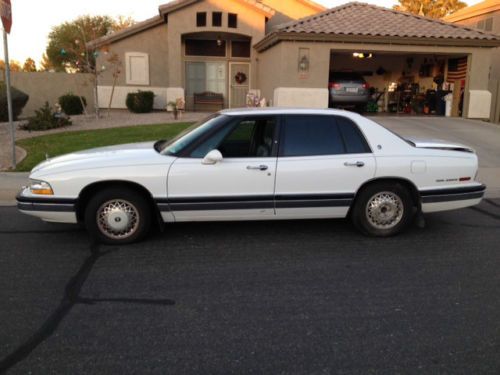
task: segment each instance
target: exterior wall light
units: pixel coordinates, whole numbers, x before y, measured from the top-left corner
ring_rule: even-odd
[[[298,69],[299,73],[303,74],[309,72],[310,64],[309,53],[309,49],[304,48],[300,48],[299,51],[299,56]]]

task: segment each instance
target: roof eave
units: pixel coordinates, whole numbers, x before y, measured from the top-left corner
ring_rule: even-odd
[[[382,36],[370,36],[331,34],[305,33],[286,32],[275,32],[267,36],[253,47],[259,52],[263,52],[282,41],[336,42],[339,43],[356,43],[389,44],[406,45],[411,44],[416,45],[470,47],[500,47],[500,39],[471,39],[449,38],[432,38],[404,37]]]
[[[319,12],[325,11],[327,8],[319,4],[314,1],[310,0],[299,0],[299,1],[313,9],[314,9]]]
[[[163,15],[174,11],[178,9],[183,8],[200,0],[182,0],[184,1],[179,1],[175,3],[173,2],[172,2],[165,4],[159,6],[159,11],[161,15]]]
[[[190,5],[199,1],[200,0],[183,0],[181,1],[168,3],[163,5],[160,5],[159,8],[160,15],[164,16],[164,15],[186,7]],[[255,0],[238,0],[242,3],[249,6],[263,14],[268,17],[272,17],[275,13],[274,10],[266,5],[259,2]]]
[[[148,20],[138,23],[120,31],[114,33],[110,35],[104,36],[89,42],[86,44],[87,48],[97,48],[107,44],[113,43],[120,40],[154,27],[162,24],[165,22],[163,18],[158,16]]]
[[[500,3],[498,4],[493,4],[489,6],[480,8],[471,9],[475,7],[473,6],[466,8],[447,16],[443,18],[444,21],[449,22],[455,22],[460,21],[479,16],[497,11],[500,11]]]

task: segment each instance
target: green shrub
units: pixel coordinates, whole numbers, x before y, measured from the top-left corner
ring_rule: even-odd
[[[128,109],[132,112],[137,113],[147,113],[152,112],[153,108],[155,93],[151,91],[139,91],[135,93],[128,93],[126,100],[126,105]]]
[[[68,115],[81,115],[84,111],[84,106],[87,107],[87,102],[85,97],[80,97],[71,93],[69,93],[59,97],[58,101],[61,106],[62,110]]]
[[[13,114],[14,120],[16,120],[29,100],[29,95],[14,87],[11,87],[12,98],[13,108]],[[0,121],[4,122],[8,121],[8,110],[7,101],[6,86],[4,82],[0,82]]]
[[[66,116],[62,114],[55,113],[46,101],[45,105],[38,110],[35,111],[35,116],[29,118],[27,123],[21,125],[20,128],[25,130],[34,131],[40,131],[63,127],[68,126],[72,124],[71,120]]]

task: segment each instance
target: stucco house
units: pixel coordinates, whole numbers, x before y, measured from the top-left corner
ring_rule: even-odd
[[[426,95],[440,85],[439,77],[455,95],[454,114],[459,115],[459,100],[463,105],[462,115],[471,118],[488,118],[491,110],[491,95],[488,90],[492,49],[500,45],[500,36],[481,30],[456,25],[362,3],[352,2],[329,10],[309,0],[176,0],[159,7],[158,15],[124,30],[91,42],[90,45],[118,54],[124,65],[122,71],[115,80],[110,69],[104,71],[99,80],[100,105],[107,108],[114,81],[116,85],[112,106],[118,108],[125,107],[125,97],[128,92],[140,90],[151,90],[156,93],[155,108],[165,108],[166,103],[185,96],[187,109],[195,107],[195,94],[208,91],[222,95],[224,108],[247,106],[247,94],[251,92],[277,106],[328,107],[329,74],[334,71],[354,71],[362,74],[373,89],[380,93],[379,106],[386,110],[394,99],[395,88],[404,85],[416,95]],[[107,66],[106,53],[98,56],[98,66]],[[457,76],[457,65],[466,66],[463,77]]]
[[[472,6],[464,8],[444,18],[445,21],[498,34],[500,34],[500,0],[486,0]],[[492,109],[490,119],[491,121],[500,123],[500,48],[496,48],[492,54],[492,63],[489,89],[493,95]]]

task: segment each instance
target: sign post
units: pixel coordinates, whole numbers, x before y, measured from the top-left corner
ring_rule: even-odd
[[[8,48],[8,34],[10,33],[12,25],[12,11],[11,4],[10,0],[1,0],[0,9],[1,18],[3,26],[3,33],[4,49],[5,59],[6,75],[5,79],[7,95],[7,99],[9,122],[11,139],[12,147],[12,169],[16,169],[16,160],[15,137],[15,129],[13,119],[12,97],[11,92],[11,77],[9,57]]]

